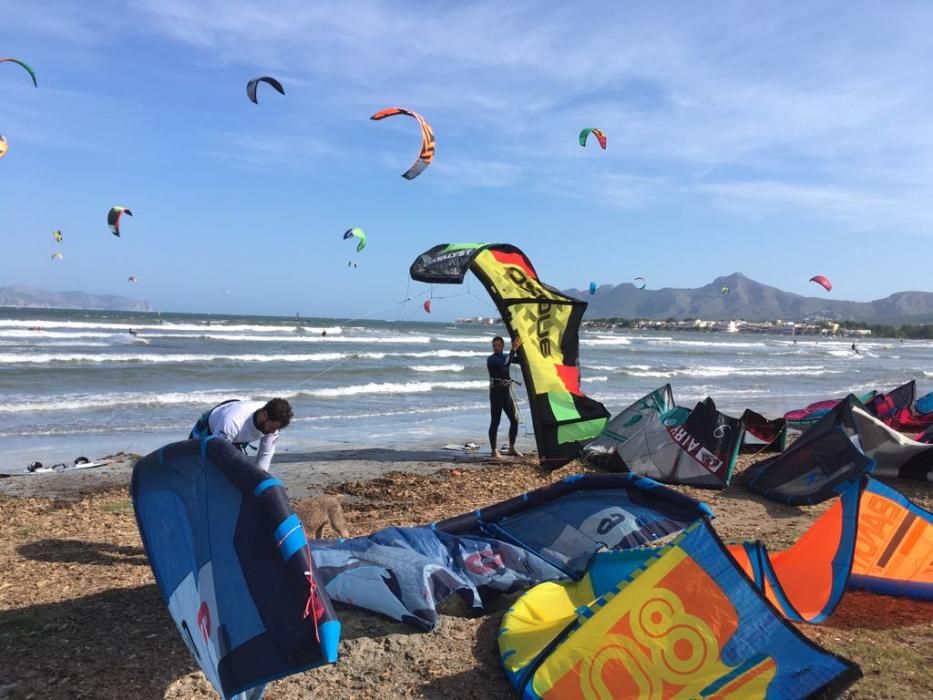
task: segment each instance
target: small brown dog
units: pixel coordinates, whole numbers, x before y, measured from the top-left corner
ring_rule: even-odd
[[[324,528],[329,524],[342,539],[350,537],[338,497],[333,495],[320,495],[298,503],[295,509],[303,523],[309,536],[313,533],[313,539],[322,539]]]

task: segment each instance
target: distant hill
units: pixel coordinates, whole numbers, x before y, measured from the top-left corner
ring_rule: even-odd
[[[591,319],[619,317],[633,319],[699,318],[709,320],[741,319],[751,321],[760,321],[777,319],[798,321],[809,320],[854,321],[891,324],[933,323],[933,292],[899,292],[882,299],[869,302],[856,302],[833,299],[830,295],[811,297],[787,292],[752,280],[739,272],[713,280],[703,287],[692,289],[669,288],[640,290],[630,283],[600,286],[593,297],[585,290],[570,289],[565,293],[589,301],[586,317]],[[729,287],[729,294],[721,294],[721,287]]]
[[[76,291],[58,292],[26,286],[0,287],[0,306],[58,309],[72,309],[118,311],[150,311],[148,302],[115,295],[94,295]]]

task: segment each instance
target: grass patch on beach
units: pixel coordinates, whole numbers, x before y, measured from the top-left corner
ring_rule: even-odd
[[[133,506],[131,500],[127,499],[122,499],[117,501],[112,501],[104,503],[99,506],[102,511],[113,514],[133,513]]]

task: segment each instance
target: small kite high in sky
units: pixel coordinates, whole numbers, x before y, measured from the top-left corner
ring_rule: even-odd
[[[114,236],[120,237],[120,221],[123,214],[131,216],[133,215],[131,211],[128,208],[120,206],[116,206],[111,208],[108,214],[108,222],[111,232]]]
[[[61,230],[57,230],[53,232],[53,237],[56,242],[62,242],[63,240],[63,235]]]
[[[137,276],[133,275],[130,275],[128,278],[128,282],[134,283],[138,282],[138,280]]]
[[[0,159],[2,159],[6,154],[8,150],[8,143],[4,136],[0,133]]]
[[[592,280],[589,284],[589,293],[590,295],[594,295],[596,293],[598,286],[596,282]]]
[[[431,313],[431,299],[427,299],[423,304],[423,308],[426,313]]]
[[[725,295],[729,293],[730,291],[729,287],[723,286],[720,291],[721,295]]]
[[[343,235],[344,240],[350,239],[355,237],[359,239],[357,246],[357,252],[361,252],[365,247],[367,243],[367,237],[364,231],[360,227],[355,227],[347,230]]]
[[[642,277],[635,277],[633,282],[637,288],[641,290],[646,288],[646,279]]]
[[[37,82],[35,73],[31,67],[24,62],[14,58],[0,58],[0,63],[11,62],[16,64],[20,66],[26,70],[29,74],[35,87],[37,87]]]
[[[51,255],[51,260],[62,260],[64,256],[63,255],[62,253],[56,252]]]
[[[435,153],[435,138],[432,128],[421,115],[414,111],[399,107],[390,107],[382,110],[369,117],[373,120],[381,120],[385,118],[400,115],[406,115],[412,117],[419,123],[422,134],[421,150],[418,158],[409,169],[402,176],[406,179],[411,180],[421,174],[432,161]]]
[[[832,291],[832,284],[829,279],[822,275],[817,275],[810,278],[809,282],[814,282],[820,285],[825,288],[827,292]]]
[[[581,147],[585,147],[589,136],[591,134],[595,136],[600,146],[605,151],[607,147],[607,138],[604,132],[597,128],[584,128],[579,135],[579,143]]]
[[[269,76],[263,76],[248,81],[246,90],[248,97],[252,102],[258,104],[257,94],[258,82],[265,82],[282,95],[285,95],[284,88],[278,80]]]

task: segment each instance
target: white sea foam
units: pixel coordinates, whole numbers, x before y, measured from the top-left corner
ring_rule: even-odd
[[[57,412],[114,408],[118,406],[144,406],[149,407],[185,404],[194,406],[214,404],[232,397],[263,399],[273,396],[288,398],[300,397],[337,398],[347,396],[374,394],[396,394],[401,395],[427,393],[436,390],[476,390],[488,387],[488,380],[467,380],[463,381],[435,381],[371,383],[313,389],[271,390],[264,392],[246,391],[236,389],[154,393],[121,392],[102,394],[74,394],[46,397],[41,401],[29,396],[17,397],[6,397],[8,401],[0,404],[0,412],[9,414],[52,411]]]
[[[602,376],[584,377],[580,380],[584,383],[589,382],[604,382],[608,381],[608,377],[603,375]]]
[[[446,350],[417,352],[334,352],[279,354],[232,354],[154,353],[150,352],[132,353],[0,353],[0,364],[51,364],[74,363],[112,364],[123,363],[156,364],[200,363],[276,363],[333,362],[349,359],[369,359],[378,360],[392,357],[416,359],[425,358],[456,358],[485,356],[484,352]],[[442,370],[422,369],[416,371],[438,371]]]
[[[418,372],[427,372],[431,373],[436,372],[460,372],[465,369],[465,365],[451,364],[444,365],[417,365],[409,366],[408,369]]]
[[[93,321],[16,320],[12,319],[0,319],[0,328],[23,328],[30,329],[36,327],[44,330],[49,328],[68,329],[115,329],[124,330],[130,326],[136,329],[147,330],[200,331],[209,330],[213,332],[279,332],[283,331],[317,333],[327,330],[328,335],[338,335],[343,333],[343,328],[339,326],[308,326],[300,323],[294,324],[228,324],[222,321],[215,321],[200,323],[176,323],[170,322],[156,323],[136,320],[119,322]]]

